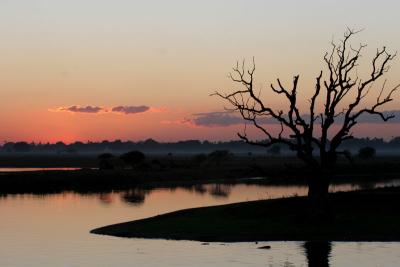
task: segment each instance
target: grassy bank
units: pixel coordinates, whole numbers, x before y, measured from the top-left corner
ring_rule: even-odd
[[[327,225],[316,225],[306,220],[304,214],[307,204],[307,199],[303,197],[295,197],[282,199],[247,202],[227,205],[183,210],[146,219],[108,226],[92,230],[91,233],[125,237],[156,238],[186,240],[233,242],[238,241],[298,240],[331,240],[354,241],[400,241],[400,191],[400,187],[332,194],[331,199],[336,216],[335,222]]]

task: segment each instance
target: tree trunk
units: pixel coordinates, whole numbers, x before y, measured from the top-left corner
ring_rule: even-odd
[[[306,241],[304,245],[306,255],[308,263],[308,267],[328,267],[330,266],[329,261],[331,250],[331,244],[330,242],[320,241],[321,242]]]
[[[333,215],[328,195],[329,191],[329,186],[330,182],[329,175],[321,173],[319,175],[315,175],[309,179],[308,185],[309,189],[308,191],[309,211],[309,216],[312,221],[318,223],[330,223],[333,219]]]

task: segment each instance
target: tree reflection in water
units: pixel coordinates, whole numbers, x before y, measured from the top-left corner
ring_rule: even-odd
[[[149,192],[145,190],[140,188],[136,188],[125,192],[121,195],[122,199],[126,202],[138,206],[143,204],[145,200],[146,194]]]
[[[229,185],[220,184],[216,184],[212,186],[209,192],[212,196],[219,198],[224,198],[228,197],[231,191],[231,186]]]
[[[108,193],[99,193],[99,195],[98,196],[100,201],[104,204],[109,205],[113,203],[113,199],[112,194]]]
[[[327,241],[308,241],[304,243],[305,254],[307,258],[308,263],[308,267],[328,267],[330,266],[329,261],[331,250],[331,242]]]
[[[167,189],[173,192],[178,189],[188,190],[189,191],[201,195],[203,195],[207,193],[216,198],[226,198],[230,195],[231,191],[231,185],[223,184],[213,184],[209,185],[195,184],[197,185],[183,186],[172,186]],[[152,188],[147,188],[145,189],[141,188],[134,188],[127,191],[120,192],[120,196],[123,201],[137,206],[142,205],[145,201],[146,196],[152,192]],[[111,194],[101,193],[99,196],[100,200],[105,204],[109,204],[112,202],[112,198]]]
[[[207,191],[207,190],[204,185],[200,184],[193,186],[194,191],[198,194],[202,195],[206,193]]]

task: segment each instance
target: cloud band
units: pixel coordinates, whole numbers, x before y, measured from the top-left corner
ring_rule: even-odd
[[[143,105],[139,106],[118,106],[110,108],[103,107],[97,106],[90,106],[92,105],[82,106],[74,105],[72,106],[62,107],[58,107],[54,109],[49,109],[49,111],[54,112],[61,112],[80,113],[93,114],[108,113],[112,113],[130,115],[135,114],[142,113],[154,110],[158,110],[160,109],[151,108],[147,106]]]
[[[209,112],[207,113],[201,113],[193,114],[192,118],[181,121],[187,124],[191,124],[195,126],[206,127],[224,127],[241,124],[245,122],[243,118],[234,113],[230,112]],[[356,120],[360,123],[383,123],[382,119],[378,115],[372,114],[363,114]],[[385,111],[382,113],[386,116],[390,115],[394,115],[395,117],[384,123],[400,123],[400,110],[393,110],[391,111]],[[272,118],[268,117],[257,118],[257,122],[260,124],[277,124],[278,122]],[[340,116],[335,119],[335,123],[343,123],[343,116]],[[310,115],[306,114],[302,116],[308,122]]]

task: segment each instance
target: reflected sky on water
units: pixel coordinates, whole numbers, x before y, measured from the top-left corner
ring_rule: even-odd
[[[374,242],[356,242],[308,245],[303,242],[216,243],[204,245],[200,242],[134,239],[128,239],[88,234],[91,229],[109,224],[143,218],[185,208],[224,204],[242,201],[306,194],[306,186],[267,186],[239,184],[235,185],[223,185],[209,184],[182,188],[142,189],[136,188],[129,191],[82,195],[70,192],[46,195],[8,195],[0,198],[0,234],[1,238],[0,257],[0,266],[175,266],[328,266],[396,266],[400,260],[400,243]],[[332,190],[349,190],[355,187],[351,185],[334,186]],[[271,249],[265,250],[257,248],[264,245],[270,245]]]

